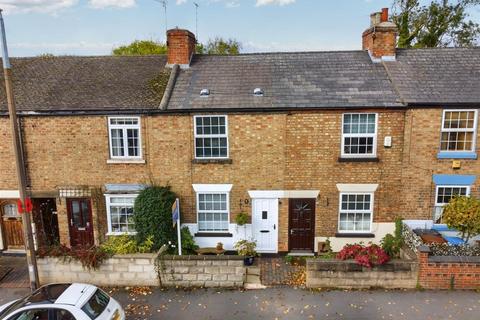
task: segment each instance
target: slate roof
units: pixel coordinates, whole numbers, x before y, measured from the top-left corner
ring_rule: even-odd
[[[336,52],[271,53],[257,54],[247,54],[235,56],[215,56],[199,55],[195,56],[189,69],[180,72],[168,106],[168,110],[231,109],[265,109],[339,108],[362,107],[398,107],[402,105],[382,65],[373,63],[365,51],[341,51]],[[264,97],[253,96],[253,90],[258,87],[264,90]],[[200,97],[200,91],[205,88],[210,90],[210,97]]]
[[[234,56],[195,55],[189,69],[180,71],[166,112],[213,111],[268,110],[334,108],[389,108],[422,105],[444,106],[451,104],[480,104],[480,48],[436,48],[432,49],[398,49],[396,62],[373,63],[366,51],[274,53],[246,54]],[[15,96],[18,110],[25,112],[131,112],[164,112],[159,107],[170,72],[164,69],[166,56],[72,57],[41,57],[12,59]],[[0,114],[7,111],[2,72],[0,73]],[[253,90],[258,87],[264,90],[264,97],[254,97]],[[205,88],[210,90],[210,97],[200,97],[200,91]]]
[[[471,103],[480,103],[480,47],[475,48],[443,48],[421,49],[397,49],[396,62],[386,62],[385,64],[393,82],[403,101],[410,104],[426,104],[433,105]]]
[[[157,108],[163,95],[164,85],[168,79],[169,73],[164,74],[164,69],[166,62],[166,56],[137,56],[131,57],[125,56],[119,57],[113,56],[89,57],[66,56],[68,57],[43,57],[11,59],[14,83],[14,92],[18,111],[69,111],[112,110],[119,111]],[[3,70],[0,74],[0,112],[7,111],[3,74]]]

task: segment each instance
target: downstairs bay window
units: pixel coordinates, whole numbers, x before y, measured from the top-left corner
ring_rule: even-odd
[[[133,218],[134,212],[134,204],[137,194],[130,194],[120,195],[114,194],[116,195],[106,195],[106,207],[107,211],[108,231],[109,235],[136,234],[135,227]]]

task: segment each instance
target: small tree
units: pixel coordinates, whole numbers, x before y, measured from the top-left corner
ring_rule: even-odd
[[[158,250],[164,244],[169,242],[176,243],[176,230],[173,226],[172,215],[171,209],[176,197],[175,193],[171,191],[169,187],[152,186],[145,189],[139,194],[135,201],[134,208],[134,213],[135,228],[137,232],[137,240],[139,244],[146,241],[149,236],[153,236],[153,243],[152,250]]]
[[[116,56],[122,56],[143,55],[158,55],[167,53],[167,47],[164,43],[158,42],[151,40],[136,40],[131,43],[127,45],[117,47],[113,49],[112,54]]]
[[[444,208],[442,218],[449,228],[454,228],[462,233],[462,239],[467,242],[473,236],[480,234],[480,200],[473,197],[463,196],[454,196]]]

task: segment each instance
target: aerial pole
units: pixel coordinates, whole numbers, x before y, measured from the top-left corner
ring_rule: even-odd
[[[198,42],[199,37],[198,39],[198,12],[199,4],[195,2],[193,2],[193,3],[195,7],[195,36]]]
[[[168,26],[167,13],[167,8],[168,0],[153,0],[155,1],[161,4],[162,4],[163,8],[164,8],[165,22],[165,36],[168,30]]]
[[[0,9],[0,20],[1,42],[6,93],[10,123],[11,127],[13,142],[13,148],[15,157],[19,194],[21,204],[20,212],[24,212],[22,219],[25,245],[28,267],[31,291],[38,289],[39,282],[38,275],[31,221],[31,205],[26,205],[27,196],[26,187],[26,171],[24,162],[20,135],[12,84],[12,74],[11,65],[9,59],[4,22],[2,14],[3,9]]]

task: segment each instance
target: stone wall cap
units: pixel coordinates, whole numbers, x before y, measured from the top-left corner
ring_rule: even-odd
[[[165,260],[202,260],[206,261],[225,260],[243,260],[245,256],[229,255],[184,255],[180,256],[176,255],[166,255],[162,257]]]
[[[419,246],[417,250],[422,253],[430,253],[431,251],[431,250],[428,246],[424,245],[420,245],[422,246]]]

